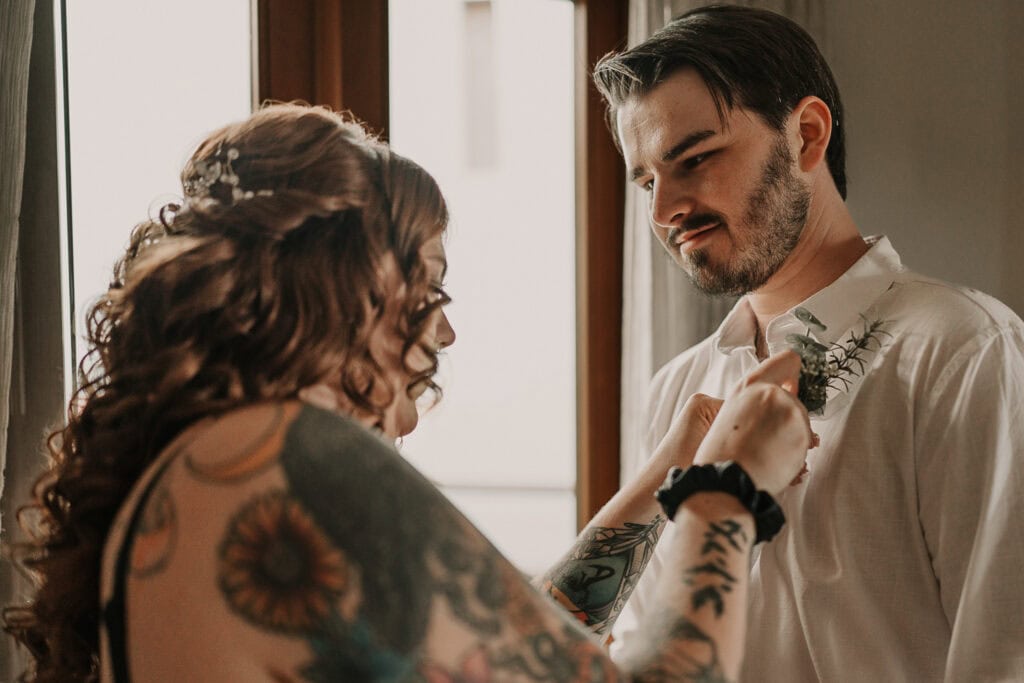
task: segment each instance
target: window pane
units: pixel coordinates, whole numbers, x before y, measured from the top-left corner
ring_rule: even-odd
[[[437,179],[449,202],[453,222],[448,237],[450,316],[459,338],[442,362],[440,382],[445,391],[444,400],[427,414],[402,448],[411,461],[448,489],[476,523],[526,571],[540,569],[567,548],[574,535],[575,419],[573,5],[564,0],[390,0],[390,137],[395,150],[423,164]],[[528,524],[523,512],[528,508],[535,517]],[[554,542],[540,546],[538,536]]]
[[[80,321],[87,305],[106,289],[112,265],[125,246],[131,228],[167,202],[180,198],[179,170],[205,133],[231,120],[245,117],[252,107],[250,0],[107,0],[103,2],[67,2],[67,36],[71,205],[75,309]]]
[[[575,515],[575,497],[573,492],[564,490],[441,487],[446,496],[480,527],[506,556],[514,560],[520,569],[534,575],[542,573],[559,557],[567,551],[574,535]]]

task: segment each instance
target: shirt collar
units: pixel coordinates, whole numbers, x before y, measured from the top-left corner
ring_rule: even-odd
[[[827,327],[824,331],[815,331],[814,337],[826,345],[836,342],[848,330],[853,327],[879,296],[891,286],[897,274],[904,269],[899,256],[886,236],[873,236],[865,239],[869,246],[868,251],[834,282],[774,319],[768,325],[765,335],[770,355],[790,347],[785,338],[792,333],[807,334],[807,326],[796,318],[794,311],[801,307],[807,309]],[[743,297],[724,320],[716,334],[715,346],[721,352],[727,354],[738,348],[752,347],[757,323],[747,297]]]

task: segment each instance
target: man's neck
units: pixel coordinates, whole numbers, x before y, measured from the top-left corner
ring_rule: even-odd
[[[857,229],[842,200],[836,194],[835,201],[828,201],[817,207],[812,203],[804,230],[797,245],[777,272],[760,288],[749,295],[748,300],[757,320],[758,330],[755,340],[759,358],[767,354],[764,332],[769,322],[835,281],[866,253],[869,248]]]
[[[765,360],[768,356],[768,349],[766,340],[760,322],[758,322],[755,331],[754,344],[756,355],[759,360]]]

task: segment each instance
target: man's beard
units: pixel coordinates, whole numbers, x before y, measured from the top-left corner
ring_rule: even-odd
[[[810,201],[810,192],[793,174],[791,170],[793,159],[783,137],[779,135],[764,165],[758,186],[750,196],[742,227],[743,233],[732,232],[734,247],[730,260],[721,264],[712,263],[706,249],[696,249],[687,256],[688,275],[698,289],[710,295],[741,295],[758,289],[778,270],[797,244],[807,219]],[[723,217],[717,217],[723,228],[727,228]]]

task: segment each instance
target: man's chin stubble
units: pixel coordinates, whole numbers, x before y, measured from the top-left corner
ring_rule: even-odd
[[[694,287],[707,296],[741,296],[751,291],[754,287],[749,287],[743,282],[738,282],[735,274],[727,273],[713,267],[710,263],[710,257],[704,249],[696,249],[684,257],[683,270]]]

